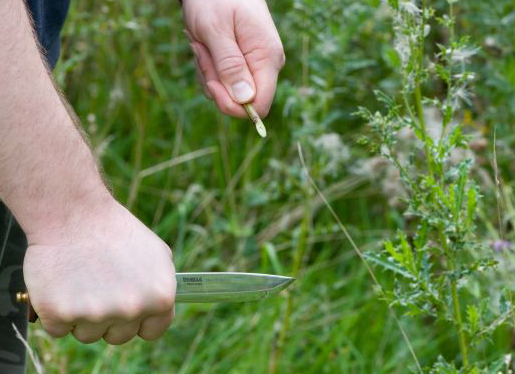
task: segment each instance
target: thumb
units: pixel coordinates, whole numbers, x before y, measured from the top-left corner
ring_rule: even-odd
[[[211,38],[206,45],[210,52],[212,57],[218,79],[223,85],[233,100],[240,104],[246,103],[253,100],[256,93],[255,84],[246,62],[245,58],[235,40],[224,36],[217,35],[217,38]]]

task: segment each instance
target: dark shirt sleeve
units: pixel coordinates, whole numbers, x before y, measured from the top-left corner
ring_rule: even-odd
[[[69,8],[70,0],[26,0],[27,5],[33,20],[36,33],[44,54],[50,67],[53,68],[57,62],[60,50],[60,33],[63,27],[67,13]]]

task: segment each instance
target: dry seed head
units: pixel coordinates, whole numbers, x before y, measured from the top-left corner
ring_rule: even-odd
[[[411,15],[417,15],[421,13],[421,9],[417,7],[417,6],[413,1],[409,0],[404,0],[406,1],[403,1],[399,4],[401,9],[405,11]]]

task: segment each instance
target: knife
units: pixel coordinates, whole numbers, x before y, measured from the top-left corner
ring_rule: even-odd
[[[243,302],[257,300],[275,295],[295,281],[295,278],[276,275],[253,273],[221,272],[198,272],[196,273],[176,273],[176,281],[177,285],[176,292],[175,301],[179,303],[206,303],[229,302]],[[16,296],[17,303],[28,303],[28,317],[30,322],[35,322],[38,317],[31,305],[29,296],[27,292],[18,292]]]

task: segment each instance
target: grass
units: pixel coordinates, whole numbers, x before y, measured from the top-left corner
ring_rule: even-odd
[[[50,340],[38,325],[32,327],[30,340],[47,373],[330,373],[406,373],[416,366],[395,322],[351,246],[305,178],[295,147],[300,140],[312,175],[362,251],[375,250],[400,227],[408,226],[400,210],[390,206],[383,189],[384,175],[372,180],[361,172],[371,156],[358,142],[365,130],[362,121],[353,115],[358,105],[379,106],[372,91],[377,88],[394,93],[401,85],[394,77],[395,55],[389,46],[392,34],[391,25],[379,1],[325,0],[288,0],[270,3],[286,49],[287,64],[281,76],[275,105],[266,121],[268,138],[261,140],[250,120],[234,120],[217,113],[213,104],[203,97],[195,81],[193,64],[177,4],[168,0],[143,1],[123,0],[115,2],[74,2],[66,28],[62,60],[54,72],[88,132],[117,198],[173,247],[176,268],[181,271],[255,271],[298,276],[294,288],[278,297],[254,303],[210,305],[177,305],[175,322],[160,341],[149,343],[137,339],[121,347],[111,347],[101,342],[85,346],[69,338]],[[486,0],[462,5],[463,29],[472,30],[473,39],[482,44],[480,27],[497,37],[499,47],[483,50],[478,62],[478,104],[470,110],[473,124],[488,136],[494,123],[499,123],[497,138],[504,139],[497,154],[501,176],[509,189],[510,183],[513,111],[510,105],[515,67],[509,64],[510,27],[498,28],[490,21],[511,15],[508,5],[491,7]],[[453,334],[436,321],[399,318],[423,367],[434,362],[440,354],[454,358]],[[499,357],[510,350],[511,329],[499,328],[483,351],[485,357]],[[315,140],[330,132],[338,133],[351,155],[347,159],[315,145]],[[496,237],[498,227],[485,186],[485,204],[482,208],[485,244]],[[376,271],[380,283],[386,288],[392,287],[392,274]],[[480,8],[485,17],[478,17],[470,8]],[[494,293],[505,285],[491,285]],[[487,176],[491,170],[487,161],[484,168]],[[490,109],[494,104],[501,109],[496,113]],[[327,171],[334,160],[336,169]]]

